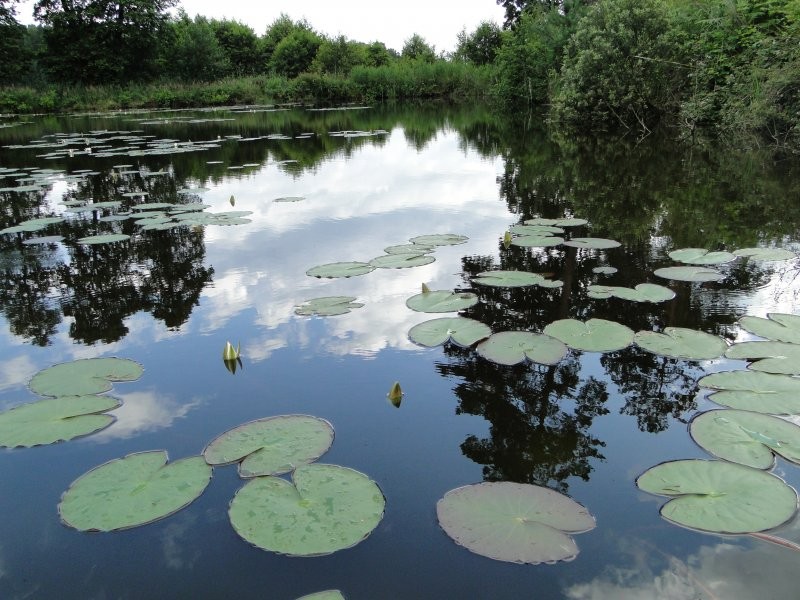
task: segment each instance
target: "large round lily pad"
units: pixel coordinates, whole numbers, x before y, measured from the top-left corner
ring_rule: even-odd
[[[615,322],[602,319],[590,319],[584,322],[573,319],[562,319],[549,324],[544,328],[543,333],[560,340],[572,349],[596,352],[610,352],[625,348],[631,344],[635,334],[630,328]]]
[[[130,240],[130,236],[126,234],[103,234],[101,235],[96,235],[84,237],[77,240],[79,244],[93,245],[108,244]]]
[[[768,313],[767,318],[763,318],[754,316],[744,316],[739,321],[739,325],[745,330],[755,335],[771,340],[796,344],[800,344],[800,315],[789,314],[785,313]]]
[[[139,363],[131,360],[111,357],[112,358],[101,358],[81,359],[56,365],[45,369],[34,375],[29,384],[30,389],[38,395],[55,397],[64,396],[78,396],[102,393],[112,389],[112,382],[123,382],[136,380],[141,376],[143,369]]]
[[[305,415],[283,415],[256,420],[236,427],[222,434],[210,442],[203,452],[204,459],[211,465],[221,465],[241,461],[239,472],[243,478],[286,473],[301,465],[315,461],[330,448],[335,434],[330,423],[324,419]]]
[[[693,265],[711,265],[728,263],[736,259],[735,255],[729,252],[723,251],[710,251],[700,248],[684,248],[669,252],[669,257],[676,261]]]
[[[667,327],[662,333],[651,331],[640,331],[636,333],[633,340],[635,344],[644,349],[655,354],[676,358],[682,358],[694,360],[708,360],[722,356],[727,348],[725,341],[720,337],[704,332],[685,328]]]
[[[321,464],[299,466],[292,475],[292,482],[276,477],[259,477],[250,481],[237,492],[229,507],[229,516],[234,529],[244,539],[259,548],[292,556],[315,556],[328,554],[356,545],[370,534],[382,519],[386,500],[377,484],[361,473],[341,466]]]
[[[409,330],[409,337],[413,342],[423,346],[430,347],[438,346],[450,341],[463,347],[467,347],[491,335],[491,329],[486,325],[478,321],[462,317],[444,317],[423,322],[416,325]]]
[[[477,554],[501,561],[534,564],[573,559],[580,552],[570,534],[588,531],[595,527],[595,520],[584,507],[566,496],[545,487],[509,482],[488,482],[461,487],[450,491],[437,502],[437,517],[444,531],[458,544]]]
[[[744,257],[754,261],[770,261],[787,260],[796,258],[796,254],[788,250],[780,248],[745,248],[734,250],[733,254],[739,257]]]
[[[797,510],[797,496],[795,490],[778,477],[763,471],[724,461],[690,460],[679,460],[660,464],[643,473],[636,481],[638,488],[650,493],[675,497],[660,508],[661,515],[668,520],[684,526],[704,531],[732,534],[759,532],[774,528],[786,522],[793,517]]]
[[[566,217],[562,218],[557,218],[553,219],[543,218],[535,218],[524,221],[526,225],[536,225],[564,227],[571,227],[584,225],[588,223],[587,219],[570,217]]]
[[[96,432],[112,424],[116,420],[112,415],[98,414],[120,407],[119,399],[107,396],[90,395],[88,396],[68,396],[43,400],[19,406],[0,413],[0,447],[29,447],[69,440]]]
[[[720,409],[704,412],[694,417],[690,424],[690,434],[697,444],[715,456],[733,462],[759,469],[770,469],[774,464],[776,455],[780,455],[791,462],[800,463],[800,427],[780,418],[755,412],[730,409]]]
[[[718,404],[732,408],[771,414],[800,414],[800,379],[786,375],[746,370],[716,372],[701,378],[698,382],[699,386],[716,390],[707,397]]]
[[[525,247],[552,247],[560,245],[564,243],[564,238],[548,235],[521,235],[512,237],[511,244],[516,246]]]
[[[349,313],[353,309],[364,307],[363,303],[354,303],[355,297],[343,296],[330,296],[328,297],[322,297],[309,300],[295,307],[295,314],[303,316],[331,316]]]
[[[336,262],[317,266],[310,269],[305,273],[309,276],[321,278],[345,278],[355,276],[363,275],[374,270],[374,266],[368,263],[358,262]]]
[[[565,344],[551,336],[529,332],[519,331],[507,331],[493,334],[476,347],[478,354],[493,362],[506,365],[514,365],[525,361],[526,359],[539,364],[552,365],[556,364],[566,355],[568,350]]]
[[[478,273],[472,280],[474,283],[484,285],[499,287],[522,287],[538,285],[555,284],[555,281],[547,280],[540,274],[523,271],[509,270],[495,270]],[[557,284],[561,285],[560,280]]]
[[[609,249],[621,246],[620,242],[613,240],[603,238],[583,237],[573,238],[565,242],[564,245],[572,247],[588,249]]]
[[[691,282],[704,282],[719,281],[725,278],[723,274],[711,268],[695,266],[679,266],[677,267],[668,267],[657,269],[654,273],[656,276],[667,279]]]
[[[588,286],[587,293],[588,296],[595,299],[606,299],[612,297],[616,297],[621,299],[639,302],[645,302],[658,303],[667,301],[673,299],[676,294],[669,288],[655,284],[646,283],[642,283],[633,288],[617,286],[609,286],[593,284]]]
[[[771,341],[739,342],[729,347],[725,354],[727,358],[755,360],[747,367],[751,370],[783,374],[800,375],[800,344],[795,344]]]
[[[84,531],[110,531],[124,529],[146,524],[173,514],[186,506],[202,494],[211,478],[212,470],[200,456],[186,458],[167,464],[168,459],[166,451],[149,451],[130,455],[106,463],[91,470],[73,482],[63,496],[59,505],[59,513],[63,522],[72,527]]]
[[[393,254],[388,254],[377,257],[369,261],[369,264],[377,268],[409,268],[429,264],[435,261],[435,257],[428,254],[421,253],[417,254],[405,253],[397,253]]]
[[[406,306],[414,311],[430,313],[452,312],[468,308],[478,303],[479,300],[476,294],[469,292],[453,292],[446,290],[430,290],[418,294],[407,299]]]
[[[458,245],[465,243],[469,239],[467,236],[455,234],[430,234],[413,237],[409,240],[411,243],[432,246]]]
[[[340,592],[342,591],[333,589],[334,590],[326,590],[306,595],[305,595],[296,600],[345,600],[345,596]]]
[[[513,234],[524,236],[553,236],[558,233],[559,234],[564,233],[564,228],[548,225],[526,224],[524,225],[515,225],[508,230]]]

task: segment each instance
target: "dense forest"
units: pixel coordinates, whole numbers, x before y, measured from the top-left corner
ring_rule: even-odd
[[[621,128],[643,134],[665,121],[690,136],[702,130],[767,144],[800,153],[800,0],[496,0],[506,9],[503,26],[484,21],[472,31],[461,30],[453,53],[440,53],[421,36],[412,34],[400,49],[387,48],[381,41],[358,41],[319,32],[309,23],[281,15],[260,34],[241,22],[189,16],[177,6],[179,0],[38,0],[33,7],[36,25],[24,26],[17,21],[15,0],[0,0],[0,111],[19,112],[271,102],[370,102],[379,100],[442,97],[455,100],[482,97],[501,109],[517,112],[544,106],[550,120],[566,126],[597,129]]]

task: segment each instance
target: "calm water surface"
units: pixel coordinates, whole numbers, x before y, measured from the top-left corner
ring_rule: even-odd
[[[29,185],[23,172],[52,168],[45,186],[27,191],[1,191],[0,229],[33,217],[65,214],[67,220],[40,233],[66,238],[46,245],[22,245],[28,235],[0,235],[0,410],[35,400],[26,383],[41,368],[82,357],[119,356],[141,362],[145,375],[113,390],[124,402],[112,427],[86,438],[45,447],[0,450],[0,598],[292,598],[336,587],[349,599],[530,598],[790,598],[796,593],[797,553],[747,536],[714,536],[672,526],[657,514],[663,500],[637,491],[633,481],[643,471],[665,460],[708,456],[689,439],[686,422],[698,411],[714,407],[695,383],[707,371],[744,368],[743,360],[687,361],[662,358],[634,348],[605,354],[572,352],[556,366],[499,366],[461,347],[420,348],[407,339],[411,326],[437,316],[410,311],[404,302],[422,288],[476,291],[481,303],[461,313],[499,330],[541,330],[556,318],[611,318],[637,331],[686,326],[719,335],[731,342],[749,337],[735,325],[740,316],[795,311],[799,289],[796,261],[756,263],[741,260],[721,267],[727,278],[715,284],[660,281],[652,271],[673,264],[666,252],[683,247],[726,249],[773,245],[800,251],[800,172],[796,163],[766,155],[649,139],[577,139],[549,134],[539,122],[513,123],[475,107],[313,111],[297,109],[141,113],[4,120],[0,135],[1,188]],[[256,549],[238,537],[228,522],[227,505],[242,483],[233,467],[216,468],[207,491],[186,509],[153,524],[117,533],[85,534],[62,525],[55,508],[70,483],[92,467],[133,452],[166,449],[172,459],[196,455],[219,433],[253,419],[296,412],[329,419],[337,435],[323,462],[352,467],[377,481],[386,498],[386,514],[374,533],[355,547],[318,558],[290,558]],[[575,536],[581,552],[573,562],[531,566],[491,561],[456,545],[436,523],[435,502],[453,488],[486,480],[533,483],[561,491],[586,506],[598,521],[595,530]],[[250,211],[247,223],[144,231],[132,220],[97,222],[88,214],[66,213],[65,199],[122,200],[120,211],[144,200],[124,194],[144,191],[148,202],[205,203],[209,212]],[[317,279],[304,274],[311,266],[338,261],[367,261],[416,235],[462,233],[468,242],[435,250],[435,263],[408,269],[381,269],[349,279]],[[526,219],[569,215],[590,220],[570,234],[618,239],[623,246],[609,250],[504,248],[503,233]],[[585,290],[591,282],[631,287],[646,281],[671,286],[678,296],[662,305],[590,299]],[[566,283],[562,289],[479,287],[470,280],[488,269],[518,269],[550,274]],[[294,307],[310,298],[349,295],[365,306],[344,316],[296,317]],[[103,246],[78,245],[75,239],[100,232],[126,232],[131,241]],[[226,341],[241,342],[242,366],[232,375],[220,359]],[[779,460],[775,473],[800,486],[797,467]],[[774,533],[800,543],[800,526],[795,520]],[[385,397],[395,380],[406,394],[397,409]],[[617,266],[614,275],[596,275],[594,266]]]

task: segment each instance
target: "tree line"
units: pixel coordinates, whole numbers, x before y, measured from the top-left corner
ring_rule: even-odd
[[[260,35],[242,22],[188,16],[182,9],[171,15],[179,0],[38,0],[33,8],[37,25],[24,27],[15,20],[15,0],[0,0],[0,85],[128,85],[155,82],[216,82],[225,78],[278,77],[297,83],[284,88],[285,95],[297,94],[322,101],[420,97],[446,94],[472,86],[471,94],[490,98],[497,105],[511,110],[546,105],[551,120],[581,127],[621,128],[646,133],[665,118],[691,133],[710,126],[726,132],[747,133],[781,147],[800,149],[800,0],[495,0],[506,9],[504,25],[484,21],[472,31],[461,30],[453,53],[439,52],[420,35],[411,35],[398,52],[379,41],[362,42],[318,32],[310,23],[281,15]]]

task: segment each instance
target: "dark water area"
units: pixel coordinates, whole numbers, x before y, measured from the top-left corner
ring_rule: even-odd
[[[757,246],[800,250],[800,164],[759,150],[742,151],[652,135],[644,139],[571,137],[552,132],[535,117],[519,124],[481,107],[362,107],[345,110],[247,109],[43,117],[0,120],[0,230],[40,216],[65,218],[39,232],[0,234],[0,411],[39,399],[26,385],[39,370],[74,359],[116,356],[140,362],[145,371],[137,381],[115,384],[112,394],[123,402],[111,427],[77,440],[32,448],[0,449],[0,599],[293,598],[335,587],[348,599],[665,598],[789,598],[795,595],[796,551],[746,535],[721,536],[675,526],[658,515],[664,499],[637,490],[635,478],[654,465],[673,459],[710,457],[687,433],[691,417],[716,406],[696,382],[706,373],[745,368],[742,359],[687,360],[654,355],[634,345],[607,353],[570,350],[556,365],[499,365],[455,343],[428,349],[409,340],[411,326],[444,315],[415,312],[405,304],[425,284],[432,290],[474,291],[480,302],[458,313],[501,331],[541,331],[556,319],[608,319],[637,331],[681,327],[712,333],[730,344],[753,337],[737,325],[741,316],[796,312],[800,290],[796,259],[762,262],[740,258],[716,267],[725,277],[718,282],[694,283],[658,278],[655,270],[678,264],[667,255],[676,248],[732,250]],[[215,467],[210,484],[198,499],[176,514],[144,526],[110,533],[81,533],[60,522],[57,505],[71,483],[93,467],[135,452],[165,449],[172,460],[197,455],[220,433],[253,419],[288,414],[315,415],[332,423],[336,438],[321,462],[354,468],[376,481],[386,498],[385,516],[366,540],[327,556],[289,557],[255,548],[235,534],[227,510],[242,482],[233,466]],[[484,481],[507,481],[548,487],[582,503],[597,520],[595,529],[573,536],[581,553],[567,563],[524,565],[491,560],[457,545],[437,523],[436,504],[451,489]],[[437,247],[431,264],[403,269],[381,268],[357,277],[321,279],[305,275],[312,266],[341,261],[367,261],[416,236],[444,233],[468,236],[466,243]],[[600,237],[621,242],[612,249],[504,245],[504,232],[534,217],[587,219],[589,224],[567,229],[566,237]],[[207,206],[203,212],[239,211],[230,225],[198,222],[166,229],[146,229],[134,219],[102,219],[144,202]],[[673,289],[676,298],[660,303],[592,298],[589,284],[632,287],[653,282]],[[565,282],[561,288],[481,286],[471,281],[479,272],[498,269],[530,271]],[[295,314],[296,305],[321,296],[351,296],[364,306],[344,315],[312,318]],[[779,458],[773,472],[796,488],[800,483],[799,467]],[[241,365],[232,374],[221,359],[226,341],[241,345]],[[102,233],[128,234],[128,241],[88,246],[78,239]],[[800,544],[798,518],[769,533]],[[70,207],[87,201],[121,203],[101,211],[73,212]],[[399,408],[386,399],[395,380],[405,391]],[[42,244],[22,243],[38,235],[64,236]],[[593,271],[605,265],[619,269],[611,275]]]

